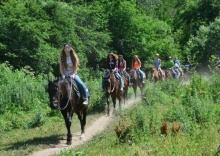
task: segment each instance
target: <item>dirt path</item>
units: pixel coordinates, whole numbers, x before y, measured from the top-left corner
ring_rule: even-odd
[[[90,126],[86,128],[86,133],[83,140],[80,140],[80,132],[76,133],[73,133],[72,144],[73,145],[66,145],[66,140],[60,140],[60,144],[56,145],[56,146],[38,151],[35,152],[30,155],[31,156],[48,156],[60,153],[61,151],[69,149],[72,149],[92,139],[93,137],[94,136],[100,133],[106,129],[108,125],[109,125],[114,121],[115,117],[114,115],[109,115],[111,116],[102,116],[92,122]],[[124,109],[128,108],[139,101],[140,101],[140,98],[137,98],[135,101],[132,97],[131,99],[129,99],[125,105],[123,103],[122,105],[122,109]]]

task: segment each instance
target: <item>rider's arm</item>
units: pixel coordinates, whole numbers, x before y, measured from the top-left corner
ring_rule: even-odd
[[[126,61],[124,59],[124,69],[123,70],[127,69],[126,68]]]

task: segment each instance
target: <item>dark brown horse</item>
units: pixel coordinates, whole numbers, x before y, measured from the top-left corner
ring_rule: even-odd
[[[135,69],[131,69],[130,72],[130,80],[132,84],[133,89],[135,94],[135,99],[137,95],[137,87],[139,87],[141,92],[141,95],[143,95],[143,91],[145,87],[146,78],[146,74],[144,72],[143,78],[144,76],[143,80],[141,80],[140,75],[139,75],[137,70]]]
[[[88,110],[88,105],[83,105],[82,102],[83,102],[82,98],[80,98],[79,94],[75,81],[69,78],[63,78],[65,79],[60,79],[52,81],[49,81],[48,86],[48,92],[50,100],[50,107],[53,109],[60,109],[61,112],[64,118],[67,130],[67,143],[68,145],[72,143],[72,138],[71,129],[72,119],[73,113],[76,113],[80,122],[81,128],[81,137],[79,138],[83,138],[85,132],[86,118]]]
[[[160,81],[164,81],[166,76],[164,71],[162,69],[160,73],[155,67],[152,67],[151,70],[151,76],[153,77],[151,77],[154,82]]]
[[[119,107],[121,107],[122,93],[123,91],[120,90],[120,86],[119,81],[115,75],[113,71],[107,71],[104,75],[103,77],[104,85],[105,94],[107,99],[107,114],[109,117],[110,113],[110,96],[111,96],[113,104],[114,110],[116,107],[116,99],[120,100],[119,101]]]
[[[129,81],[126,75],[123,71],[120,71],[119,73],[121,76],[123,80],[124,84],[123,92],[124,104],[125,104],[126,99],[127,101],[127,96],[129,85]]]

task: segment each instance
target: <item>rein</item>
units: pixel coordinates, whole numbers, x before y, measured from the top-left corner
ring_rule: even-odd
[[[72,78],[71,81],[70,85],[71,85],[70,89],[70,93],[68,97],[68,100],[65,106],[66,107],[61,108],[60,105],[60,95],[57,97],[59,97],[58,101],[59,99],[59,109],[62,110],[66,109],[70,101],[70,97],[72,93],[72,80],[73,82]],[[61,93],[60,91],[59,93]],[[60,88],[60,85],[59,86]],[[62,95],[62,97],[63,97],[63,96]]]

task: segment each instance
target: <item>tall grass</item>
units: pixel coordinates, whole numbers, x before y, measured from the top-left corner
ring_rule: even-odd
[[[214,76],[207,81],[195,73],[192,78],[190,83],[187,85],[181,85],[176,81],[160,83],[151,83],[147,82],[147,87],[144,100],[130,109],[122,113],[115,125],[105,133],[98,136],[89,143],[82,146],[74,150],[63,151],[60,155],[70,156],[71,155],[126,155],[160,155],[215,155],[217,152],[217,147],[220,142],[220,106],[216,97],[214,94],[218,93],[220,89],[219,87],[213,87],[219,85],[219,78]],[[168,124],[168,135],[166,136],[162,135],[160,131],[160,127],[164,119]],[[180,124],[182,129],[175,135],[171,132],[172,123],[174,122]]]

